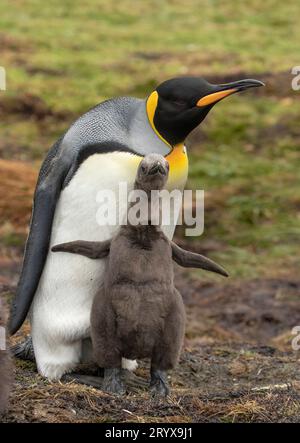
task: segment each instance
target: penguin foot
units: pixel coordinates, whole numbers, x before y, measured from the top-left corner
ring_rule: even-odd
[[[88,375],[73,373],[68,373],[70,374],[65,374],[61,379],[61,381],[68,382],[72,382],[89,386],[98,389],[102,390],[103,388],[103,378],[96,376]]]
[[[13,346],[10,349],[11,354],[15,357],[19,359],[35,362],[35,358],[31,335],[30,337],[29,335],[24,341]]]
[[[155,397],[166,397],[169,393],[169,388],[167,382],[167,378],[166,373],[165,371],[157,370],[151,370],[150,393]]]
[[[103,376],[105,371],[103,368],[99,368],[99,371],[97,371],[97,375],[87,375],[76,373],[70,373],[62,376],[61,381],[68,382],[73,382],[93,387],[100,390],[106,390],[104,384],[104,380]],[[122,370],[120,375],[121,379],[121,383],[124,387],[124,383],[128,387],[130,392],[139,392],[141,389],[146,390],[148,386],[147,381],[141,377],[138,376],[127,370]]]
[[[105,369],[104,371],[103,390],[108,392],[111,393],[121,395],[125,394],[126,391],[125,386],[121,378],[122,369],[118,368],[113,368],[111,369]]]
[[[126,386],[130,392],[133,392],[138,393],[141,389],[146,390],[148,389],[148,382],[143,378],[139,376],[128,370],[123,369],[122,372],[122,380],[125,382]]]

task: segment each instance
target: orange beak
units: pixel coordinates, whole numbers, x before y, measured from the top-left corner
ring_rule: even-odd
[[[233,89],[230,89],[213,93],[205,96],[198,100],[197,105],[198,107],[205,106],[215,103],[220,100],[238,91],[239,90],[235,88],[231,88]]]

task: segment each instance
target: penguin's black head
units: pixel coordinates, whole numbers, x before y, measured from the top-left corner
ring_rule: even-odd
[[[211,84],[204,79],[199,77],[183,77],[168,80],[159,85],[155,91],[147,98],[147,112],[149,120],[153,128],[162,139],[172,146],[184,141],[188,134],[203,121],[207,114],[214,105],[225,97],[246,89],[265,85],[257,80],[250,79],[242,80],[230,83],[217,85]]]
[[[142,159],[138,168],[136,180],[136,187],[147,192],[153,190],[159,190],[163,189],[167,181],[169,172],[169,166],[168,162],[162,155],[156,154],[149,154]]]

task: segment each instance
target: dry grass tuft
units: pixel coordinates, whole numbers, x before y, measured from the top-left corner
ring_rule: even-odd
[[[236,403],[238,404],[230,405],[228,407],[228,412],[224,416],[225,420],[227,418],[234,422],[238,418],[240,422],[244,419],[248,421],[255,421],[255,418],[258,416],[262,417],[264,412],[266,412],[266,408],[258,403],[256,400],[247,400],[247,401]]]
[[[0,159],[0,187],[1,191],[0,208],[0,230],[5,233],[12,227],[19,232],[24,232],[25,227],[28,225],[30,218],[32,203],[32,199],[37,176],[37,171],[27,164],[15,161],[11,161]]]

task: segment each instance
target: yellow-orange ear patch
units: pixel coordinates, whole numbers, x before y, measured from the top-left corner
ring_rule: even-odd
[[[148,98],[146,104],[146,109],[148,118],[152,128],[161,140],[169,146],[171,147],[171,146],[161,135],[157,130],[154,124],[154,117],[158,101],[158,95],[157,91],[153,91]]]

